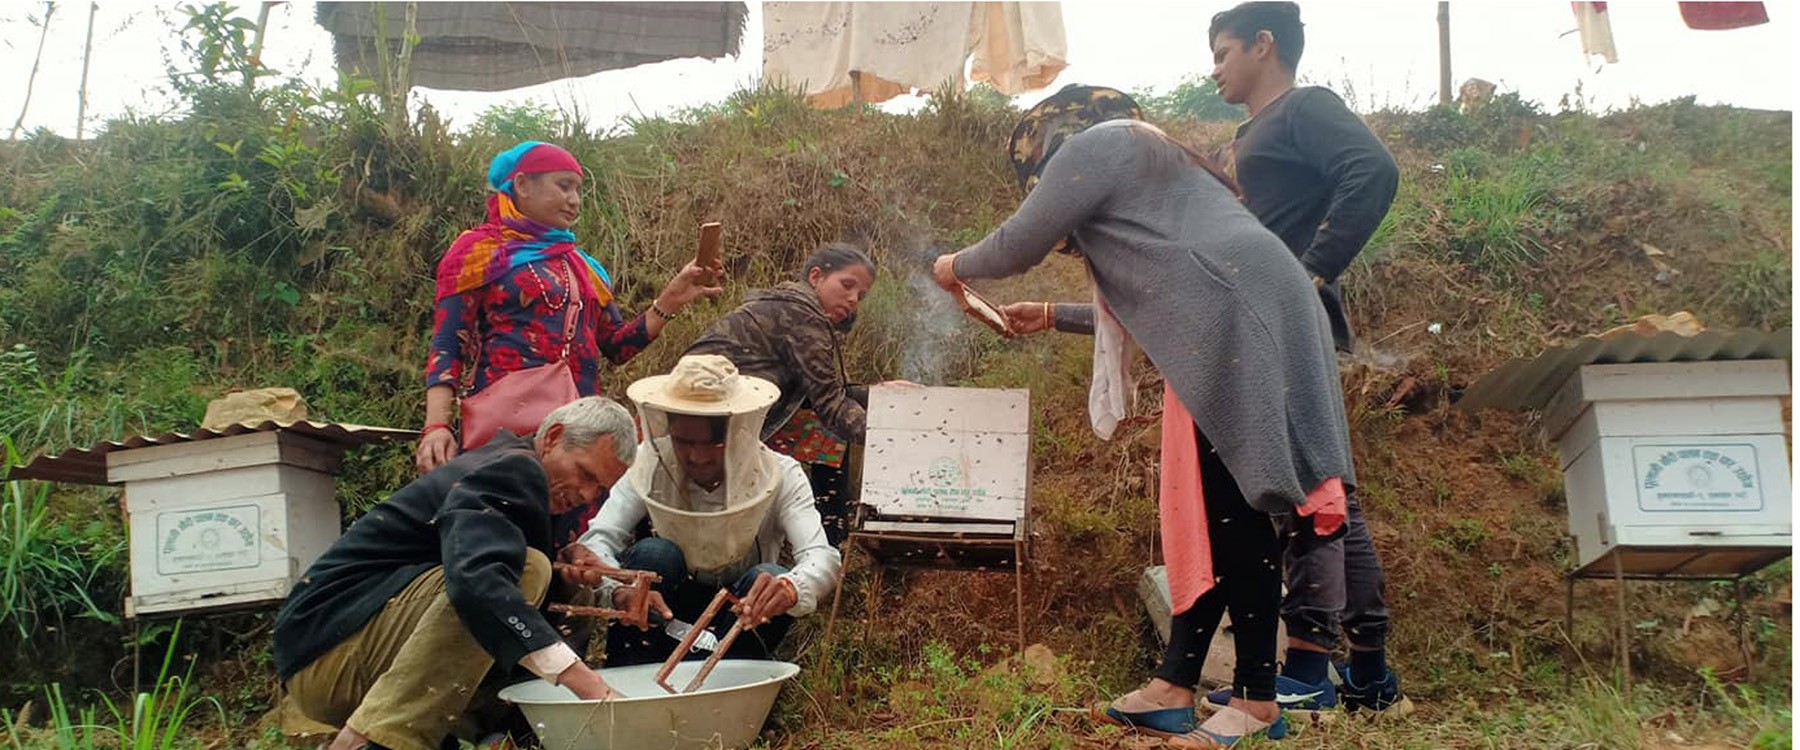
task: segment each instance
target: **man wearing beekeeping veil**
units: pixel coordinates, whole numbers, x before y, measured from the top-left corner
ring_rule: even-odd
[[[638,410],[644,436],[631,469],[617,486],[578,542],[606,565],[659,573],[648,609],[676,627],[650,622],[617,622],[608,634],[608,665],[664,662],[678,645],[679,626],[696,621],[721,589],[728,588],[739,601],[712,621],[709,631],[721,637],[737,618],[744,618],[746,630],[731,646],[727,658],[764,658],[777,647],[794,617],[807,615],[831,595],[841,563],[839,552],[828,543],[806,474],[797,462],[766,447],[759,439],[765,413],[780,395],[775,384],[738,373],[732,362],[718,355],[684,356],[669,375],[653,376],[633,383],[626,392]],[[630,611],[636,593],[614,581],[597,579],[599,604]],[[648,515],[655,535],[632,543],[633,530]],[[708,656],[697,647],[687,658]]]

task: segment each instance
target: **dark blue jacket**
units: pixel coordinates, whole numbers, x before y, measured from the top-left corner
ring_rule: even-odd
[[[512,665],[526,654],[557,642],[560,637],[518,588],[528,548],[553,555],[547,474],[528,440],[503,431],[482,448],[463,454],[401,488],[362,517],[311,566],[291,592],[276,621],[273,639],[274,664],[283,682],[365,626],[392,597],[402,592],[418,575],[443,565],[446,593],[458,617],[498,665]]]

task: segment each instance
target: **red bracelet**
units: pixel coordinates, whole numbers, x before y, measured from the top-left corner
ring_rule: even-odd
[[[421,431],[421,437],[428,435],[435,430],[441,429],[448,431],[452,429],[450,425],[446,423],[431,423],[424,426]]]

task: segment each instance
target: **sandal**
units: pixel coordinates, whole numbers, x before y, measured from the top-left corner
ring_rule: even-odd
[[[1285,714],[1279,714],[1274,722],[1263,722],[1239,708],[1227,706],[1218,710],[1203,724],[1179,736],[1170,737],[1168,741],[1169,746],[1189,750],[1213,750],[1232,747],[1248,737],[1262,736],[1274,740],[1284,739],[1289,731]]]

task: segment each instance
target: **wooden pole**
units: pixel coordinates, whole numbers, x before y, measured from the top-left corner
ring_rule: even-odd
[[[388,39],[387,3],[374,4],[376,32],[374,39],[375,50],[381,70],[381,92],[386,125],[391,136],[398,137],[407,127],[407,94],[410,88],[410,62],[416,39],[417,2],[406,2],[405,7],[404,26],[398,51],[391,54]]]
[[[85,36],[80,87],[79,92],[77,127],[76,135],[78,142],[84,138],[85,116],[88,102],[87,89],[92,46],[92,39],[94,24],[98,6],[97,2],[90,2],[90,12]]]
[[[417,27],[418,2],[406,2],[405,11],[405,25],[395,72],[394,90],[395,94],[390,121],[393,136],[397,137],[407,129],[408,116],[407,103],[410,86],[410,70],[412,55],[418,38]]]
[[[1437,17],[1439,36],[1440,68],[1439,81],[1439,103],[1444,106],[1452,103],[1452,86],[1450,40],[1450,13],[1448,0],[1439,0]]]
[[[245,74],[245,87],[252,87],[255,75],[262,67],[260,56],[263,48],[265,33],[270,11],[278,2],[266,1],[261,3],[249,56],[250,65]]]
[[[45,6],[45,12],[42,22],[40,40],[26,86],[24,100],[18,117],[9,134],[9,140],[16,139],[25,118],[31,98],[36,77],[38,73],[50,23],[56,7],[56,3],[46,1]]]

